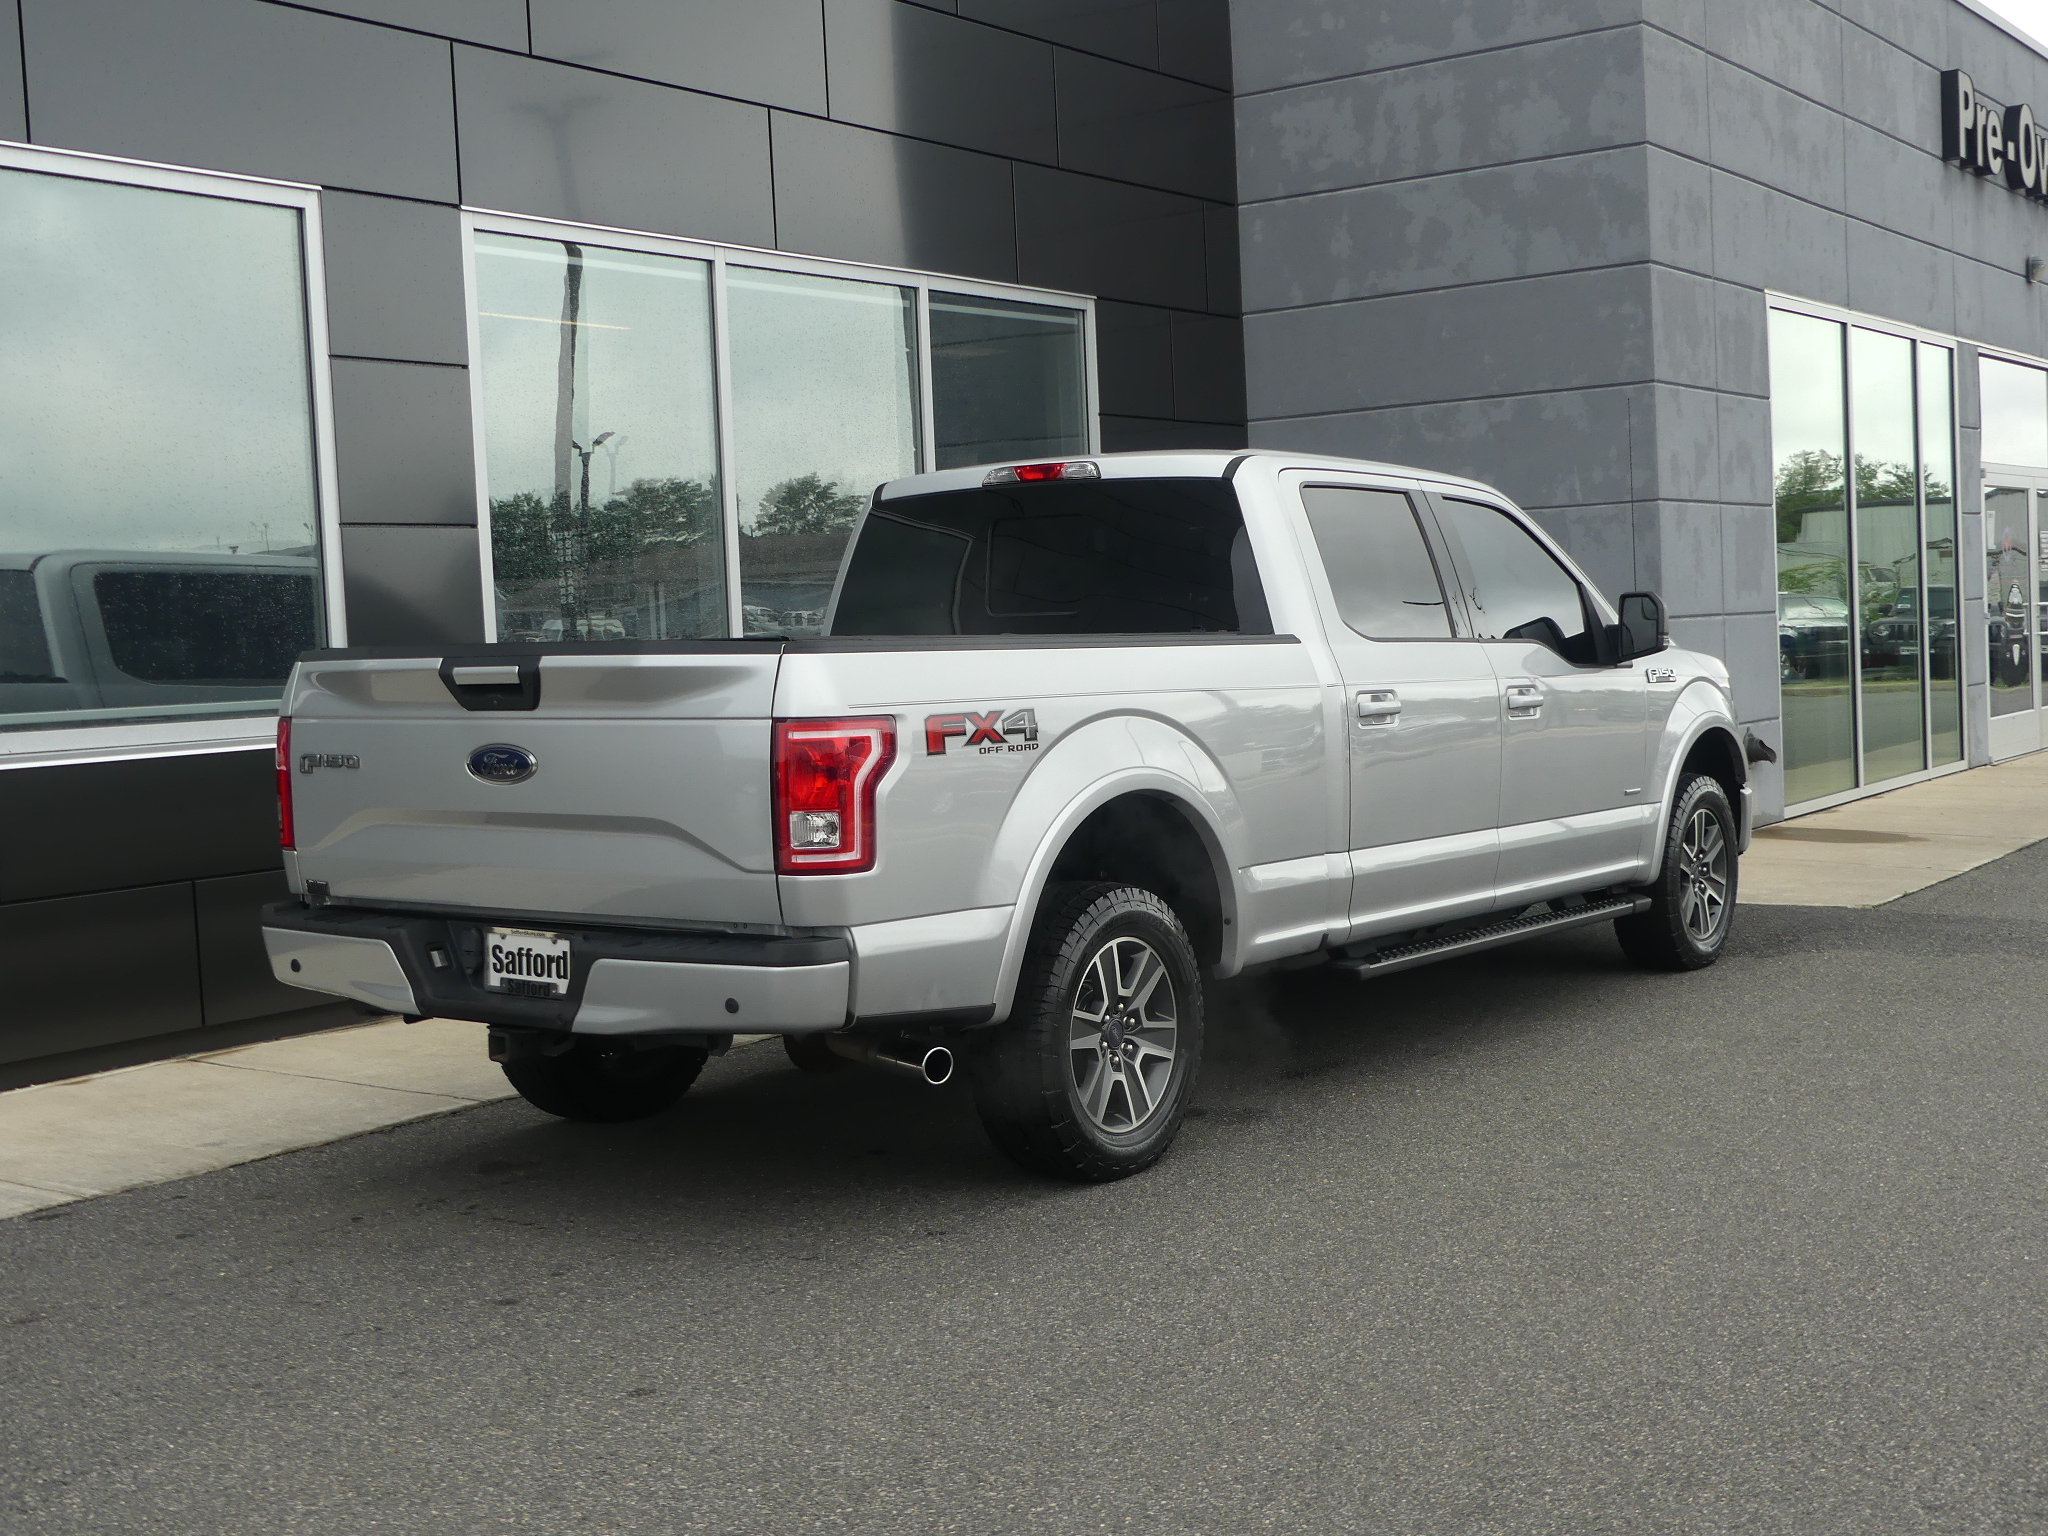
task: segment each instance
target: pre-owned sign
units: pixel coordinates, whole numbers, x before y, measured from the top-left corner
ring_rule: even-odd
[[[1941,77],[1943,113],[1943,157],[1979,175],[2003,177],[2010,189],[2038,199],[2048,199],[2048,132],[2038,127],[2032,110],[2026,103],[2002,108],[1979,99],[1972,78],[1963,70],[1948,70]]]

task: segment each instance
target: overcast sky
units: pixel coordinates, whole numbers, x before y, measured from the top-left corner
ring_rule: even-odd
[[[2002,16],[2029,33],[2037,41],[2048,43],[2048,0],[1981,0],[1985,8]]]

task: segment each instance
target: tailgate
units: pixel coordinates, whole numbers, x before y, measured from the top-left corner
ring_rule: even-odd
[[[636,653],[473,653],[400,659],[318,658],[301,662],[289,696],[296,837],[302,878],[327,881],[332,898],[574,916],[772,924],[780,921],[770,835],[770,718],[780,646],[712,642],[699,649]]]

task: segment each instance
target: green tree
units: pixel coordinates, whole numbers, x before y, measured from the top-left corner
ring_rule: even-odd
[[[1780,544],[1796,542],[1799,538],[1804,513],[1814,510],[1839,509],[1844,506],[1843,458],[1820,450],[1802,450],[1788,456],[1779,467],[1775,489],[1777,540]]]
[[[813,472],[780,482],[763,495],[751,532],[758,536],[777,534],[824,534],[850,531],[864,509],[866,497],[842,490],[837,481],[830,481]]]

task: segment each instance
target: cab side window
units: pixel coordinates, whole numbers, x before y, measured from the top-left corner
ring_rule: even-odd
[[[1470,588],[1467,595],[1481,638],[1532,641],[1545,644],[1569,661],[1585,666],[1596,663],[1595,641],[1586,605],[1578,583],[1534,537],[1504,511],[1478,503],[1448,499],[1439,502],[1445,523],[1464,551]]]
[[[1409,497],[1397,492],[1357,488],[1312,486],[1302,489],[1304,507],[1343,622],[1358,634],[1375,639],[1446,639],[1453,633],[1444,591],[1431,553]]]

